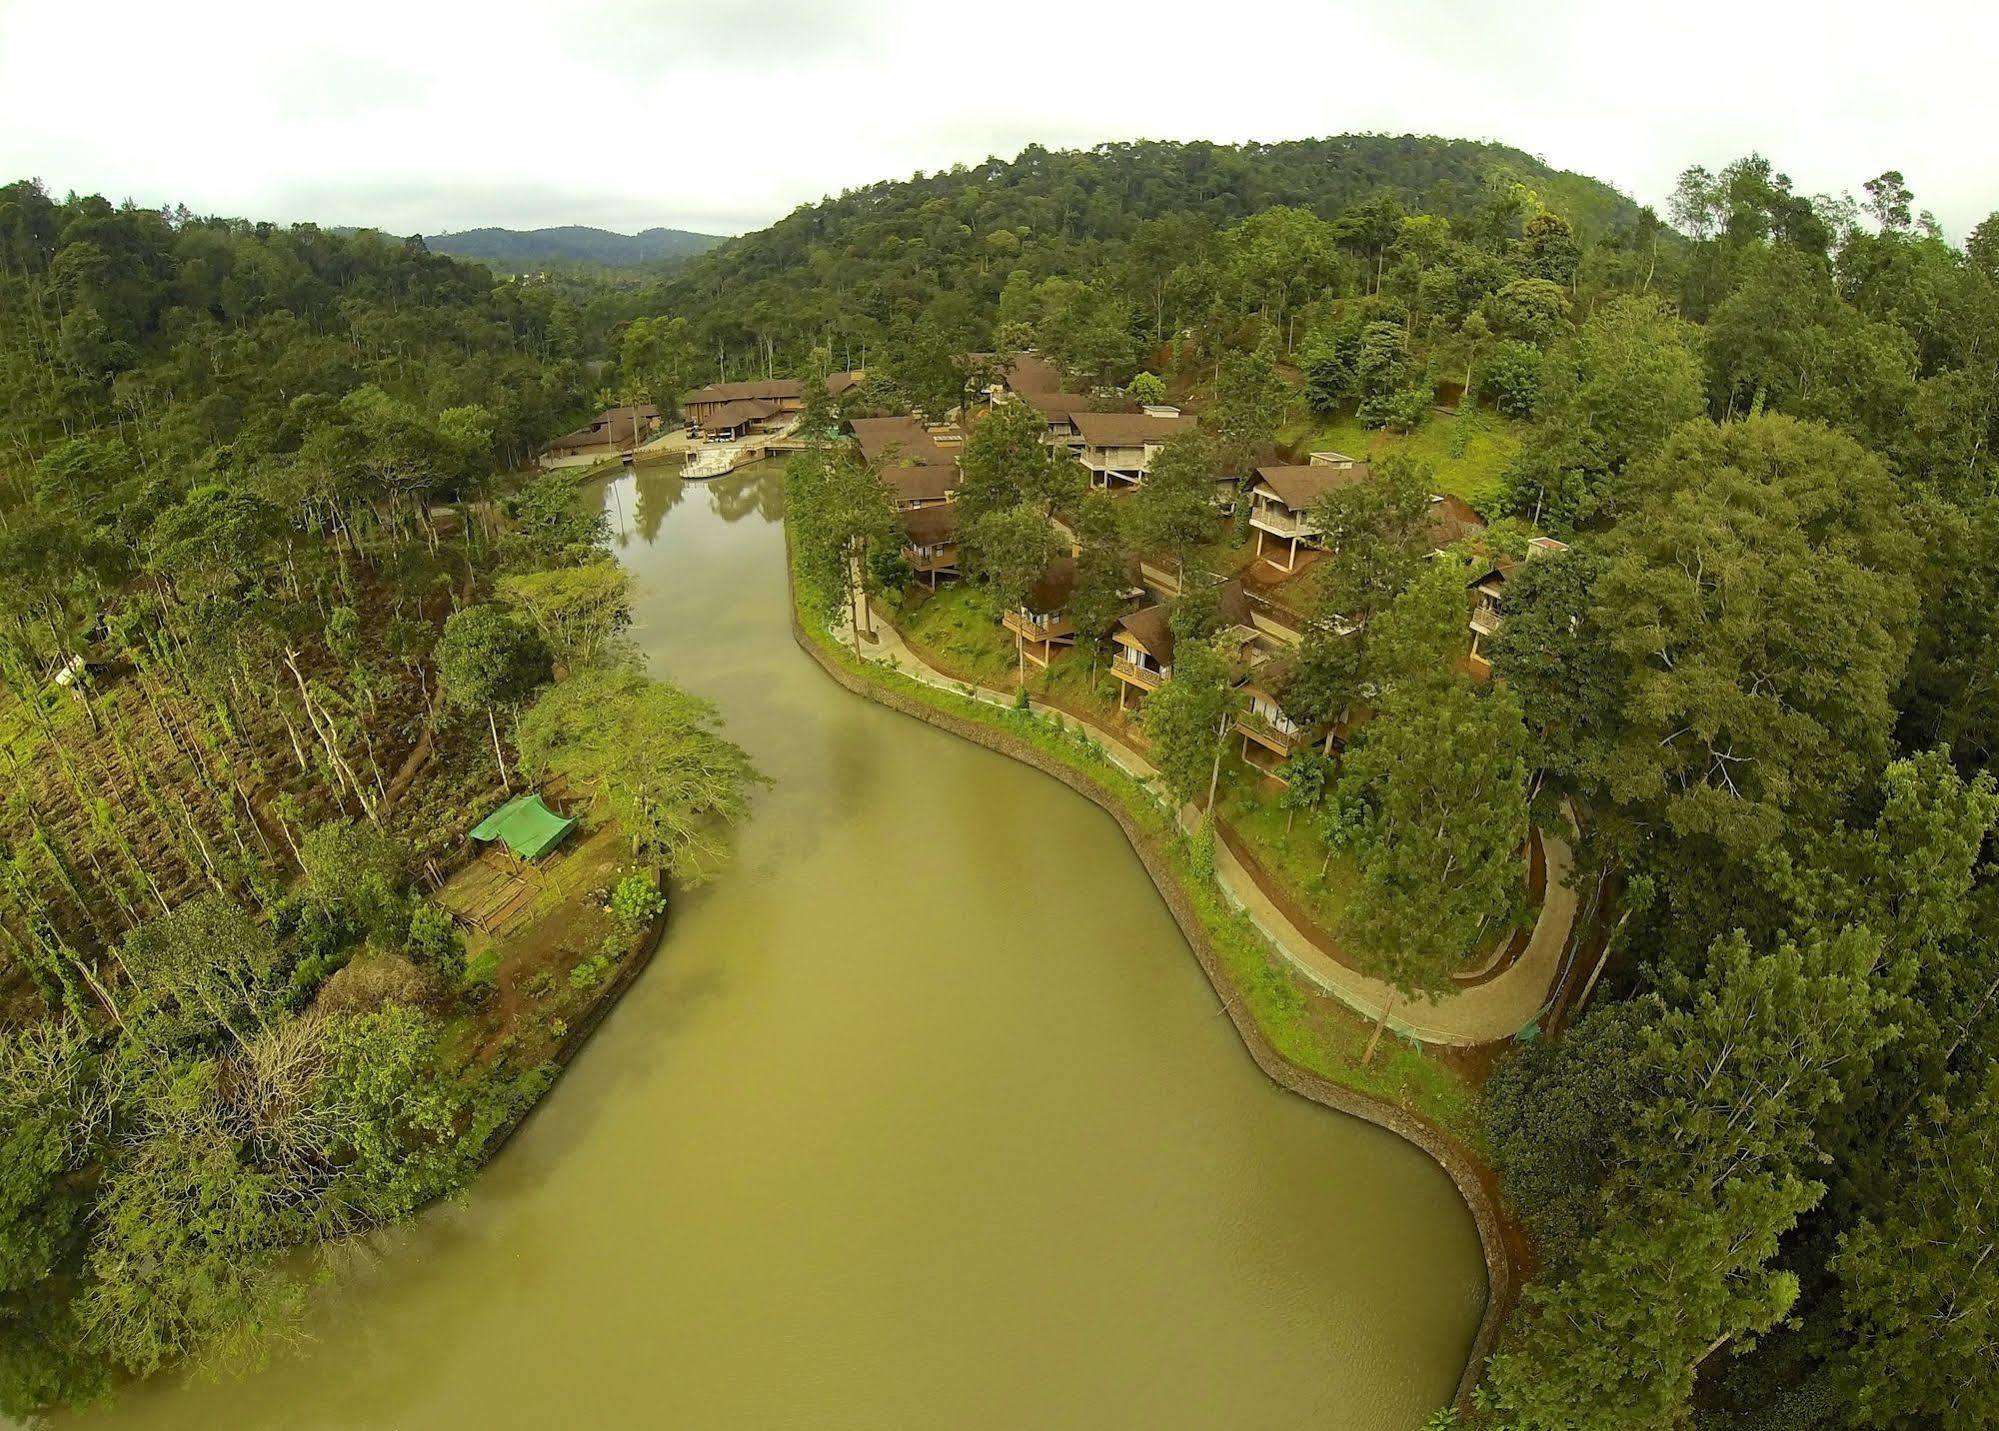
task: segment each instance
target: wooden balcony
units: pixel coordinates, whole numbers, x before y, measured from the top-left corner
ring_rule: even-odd
[[[1233,726],[1236,731],[1270,751],[1281,759],[1289,759],[1292,754],[1314,742],[1316,735],[1310,728],[1301,728],[1287,732],[1250,708],[1238,713]]]
[[[1123,656],[1113,658],[1112,667],[1113,674],[1121,680],[1149,692],[1157,689],[1164,683],[1166,676],[1164,672],[1141,665]]]
[[[1491,636],[1497,634],[1501,627],[1503,619],[1496,607],[1482,603],[1474,604],[1470,617],[1470,626],[1473,631],[1484,636]]]
[[[1065,614],[1033,616],[1018,610],[1010,610],[1003,614],[1002,623],[1005,628],[1028,642],[1043,643],[1070,639],[1073,635],[1073,627]]]
[[[926,549],[905,544],[902,551],[905,562],[915,571],[920,574],[949,571],[955,571],[958,565],[955,544]]]
[[[1316,540],[1320,533],[1305,517],[1292,515],[1287,509],[1259,503],[1253,506],[1250,513],[1250,524],[1285,539]]]

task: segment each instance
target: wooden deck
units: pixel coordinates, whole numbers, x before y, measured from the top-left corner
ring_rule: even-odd
[[[530,914],[543,883],[535,868],[519,863],[498,852],[487,850],[451,876],[435,896],[437,903],[475,929],[493,936],[503,936],[520,925]]]

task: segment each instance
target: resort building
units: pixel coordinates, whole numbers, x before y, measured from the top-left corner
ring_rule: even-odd
[[[755,432],[768,430],[780,421],[778,404],[768,399],[743,399],[709,407],[701,428],[702,434],[711,441],[734,441]]]
[[[995,375],[982,391],[989,401],[999,400],[1008,396],[1059,392],[1063,386],[1062,373],[1054,362],[1036,353],[1029,352],[1016,355],[1001,374]],[[991,354],[975,354],[974,359],[991,358]]]
[[[901,512],[906,537],[901,551],[905,561],[918,575],[926,577],[934,591],[940,575],[957,575],[956,508],[954,503],[939,502],[928,505],[906,508]]]
[[[1443,494],[1431,496],[1427,532],[1427,539],[1433,555],[1442,552],[1459,541],[1483,533],[1487,524],[1472,507],[1462,499],[1453,495]]]
[[[1173,436],[1196,429],[1196,419],[1188,414],[1110,413],[1079,411],[1070,415],[1080,444],[1078,458],[1089,472],[1091,485],[1114,490],[1133,488],[1141,484],[1160,448]]]
[[[1080,439],[1074,420],[1075,413],[1092,411],[1092,399],[1084,395],[1062,392],[1016,394],[1016,399],[1034,407],[1042,415],[1045,426],[1044,440],[1051,445],[1067,447],[1073,454],[1080,450]]]
[[[879,477],[892,491],[898,511],[910,511],[942,505],[951,500],[959,483],[959,470],[955,464],[933,464],[912,466],[886,466],[878,470]]]
[[[872,467],[951,465],[955,459],[938,444],[924,424],[913,415],[852,419],[848,425],[865,461]]]
[[[1243,761],[1274,781],[1285,782],[1277,770],[1295,754],[1323,740],[1329,752],[1334,740],[1328,725],[1300,721],[1287,711],[1283,698],[1294,668],[1289,656],[1275,656],[1253,668],[1241,688],[1246,701],[1235,718],[1234,729],[1242,738]]]
[[[1111,670],[1120,682],[1120,709],[1145,696],[1171,678],[1175,646],[1167,604],[1150,605],[1121,617],[1112,634],[1118,648]],[[1247,670],[1259,646],[1259,632],[1253,620],[1250,599],[1240,578],[1222,582],[1217,593],[1218,630],[1213,640],[1238,672]]]
[[[1061,556],[1050,563],[1016,608],[1003,613],[1002,626],[1015,634],[1017,650],[1023,660],[1046,668],[1057,645],[1074,645],[1075,633],[1066,609],[1076,583],[1077,563],[1075,557]]]
[[[1517,560],[1503,556],[1492,559],[1468,585],[1471,601],[1469,624],[1471,634],[1470,663],[1474,672],[1481,675],[1490,673],[1492,663],[1482,648],[1482,643],[1497,635],[1504,623],[1503,603],[1507,584],[1522,564]],[[1566,544],[1550,537],[1535,537],[1528,543],[1527,560],[1547,557],[1567,550]]]
[[[760,379],[707,385],[682,395],[680,402],[689,435],[717,436],[716,420],[733,416],[728,410],[732,405],[747,402],[768,402],[773,409],[766,417],[781,422],[797,414],[803,407],[803,385],[798,379]],[[858,372],[838,372],[828,375],[824,383],[830,396],[838,397],[856,385],[864,375]]]
[[[587,425],[552,439],[547,455],[552,459],[631,450],[656,433],[662,425],[658,408],[653,403],[613,408],[603,411]]]
[[[1126,708],[1128,696],[1139,699],[1162,685],[1171,675],[1174,644],[1168,609],[1164,604],[1155,604],[1121,617],[1113,634],[1118,650],[1112,661],[1112,670],[1119,682],[1119,708]]]
[[[1318,457],[1337,458],[1339,454],[1314,454],[1314,461],[1306,465],[1258,466],[1250,492],[1250,525],[1256,532],[1256,554],[1286,573],[1296,569],[1299,547],[1316,548],[1323,546],[1323,535],[1311,517],[1312,508],[1329,491],[1368,479],[1370,468],[1351,459],[1319,461]],[[1282,560],[1275,554],[1282,542]]]

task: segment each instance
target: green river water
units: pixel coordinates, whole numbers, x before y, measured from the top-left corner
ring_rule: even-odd
[[[702,487],[649,471],[602,487],[619,555],[640,582],[635,633],[657,671],[717,701],[729,728],[774,779],[722,880],[679,901],[659,955],[554,1091],[465,1197],[343,1251],[339,1275],[318,1295],[306,1345],[240,1381],[162,1380],[71,1424],[120,1428],[1057,1428],[1412,1428],[1452,1393],[1484,1302],[1484,1269],[1471,1217],[1440,1169],[1394,1136],[1279,1091],[1251,1062],[1140,865],[1111,819],[1051,779],[842,691],[794,646],[787,624],[778,472],[766,467]]]

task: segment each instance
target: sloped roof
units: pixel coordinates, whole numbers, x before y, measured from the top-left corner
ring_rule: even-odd
[[[1064,609],[1073,593],[1077,575],[1077,562],[1073,557],[1061,556],[1053,560],[1029,590],[1023,603],[1028,610],[1038,613],[1052,613]]]
[[[881,470],[880,477],[894,492],[898,501],[903,503],[940,501],[959,485],[959,472],[955,465],[947,463],[930,463],[911,466],[889,466]]]
[[[734,402],[744,400],[768,400],[772,401],[801,398],[803,390],[801,382],[794,379],[761,379],[711,384],[684,394],[681,400],[683,405]]]
[[[1255,469],[1258,485],[1267,487],[1291,511],[1307,511],[1325,492],[1366,481],[1372,472],[1365,463],[1347,467],[1324,465],[1290,465],[1260,466]]]
[[[1052,361],[1038,354],[1024,353],[1016,356],[1009,365],[1004,377],[1005,384],[1010,391],[1021,394],[1035,394],[1059,391],[1062,387],[1063,379],[1059,367]]]
[[[900,515],[911,543],[920,546],[930,546],[951,541],[955,537],[957,513],[955,504],[947,502],[929,506],[904,510]]]
[[[766,399],[747,399],[727,402],[716,407],[706,418],[704,425],[709,428],[729,428],[748,422],[764,420],[778,412],[776,402]]]
[[[1461,498],[1451,494],[1433,495],[1430,503],[1427,531],[1428,539],[1432,548],[1441,549],[1485,529],[1486,523],[1472,507]]]
[[[1119,617],[1118,624],[1122,633],[1139,646],[1163,666],[1171,666],[1175,643],[1167,607],[1162,602]]]
[[[872,465],[888,460],[897,465],[949,465],[953,459],[940,448],[919,420],[909,414],[889,417],[852,419],[849,425],[865,459]]]
[[[1192,430],[1198,425],[1194,416],[1156,417],[1141,413],[1105,413],[1078,411],[1071,416],[1085,443],[1092,446],[1139,446],[1149,443],[1161,443],[1179,433]]]

